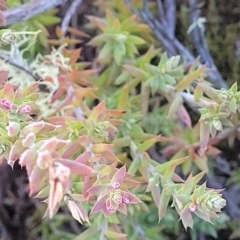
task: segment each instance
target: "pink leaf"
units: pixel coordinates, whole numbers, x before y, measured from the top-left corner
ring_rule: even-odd
[[[41,169],[37,166],[35,165],[32,171],[30,176],[29,177],[29,183],[30,193],[28,194],[32,195],[40,190],[43,186],[43,182],[46,178],[46,171],[45,171]]]
[[[119,205],[118,210],[120,212],[125,215],[127,215],[127,207],[125,203],[123,203]]]
[[[126,167],[124,164],[124,166],[117,170],[117,171],[112,178],[111,182],[111,186],[112,185],[117,182],[120,184],[123,182],[126,174]]]
[[[53,152],[53,150],[57,150],[69,144],[69,141],[59,139],[55,137],[54,137],[52,138],[51,138],[45,141],[44,142],[40,148],[39,147],[39,151],[46,151]]]
[[[13,100],[14,96],[14,90],[13,86],[10,82],[6,82],[6,83],[3,90],[4,94],[4,97],[5,95],[8,99]]]
[[[19,161],[20,166],[22,167],[29,164],[30,163],[35,161],[37,157],[36,150],[34,149],[28,149],[24,151],[21,155]]]
[[[190,117],[188,113],[183,105],[181,105],[178,110],[177,113],[180,118],[187,126],[191,128],[192,125]]]
[[[108,197],[106,194],[98,198],[93,207],[90,214],[97,212],[103,209],[106,205],[106,201]]]
[[[18,139],[13,145],[10,151],[9,156],[9,162],[14,162],[18,160],[21,155],[24,151],[25,149],[22,144],[21,141],[21,139]]]
[[[82,163],[87,163],[91,156],[91,153],[87,151],[84,152],[75,159],[75,162]]]
[[[76,141],[76,142],[69,144],[66,149],[62,154],[62,158],[66,159],[71,157],[73,155],[79,151],[80,148],[81,150],[81,148],[80,144]]]
[[[86,175],[92,175],[94,172],[94,170],[86,165],[79,162],[74,161],[65,159],[60,159],[62,160],[58,160],[58,162],[68,167],[69,169],[70,167],[71,173],[75,174]]]
[[[89,136],[85,135],[84,136],[80,136],[78,140],[80,141],[78,142],[82,145],[80,146],[86,147],[90,145],[91,144],[91,140],[90,140]]]
[[[192,228],[193,226],[193,220],[191,214],[192,213],[189,208],[187,204],[181,212],[181,219],[183,223],[185,229],[189,228],[188,227]]]
[[[85,199],[89,196],[88,189],[91,188],[91,187],[93,184],[95,180],[94,178],[89,178],[91,177],[87,176],[85,177],[84,178],[83,188],[82,192],[83,196]]]
[[[92,195],[98,195],[103,191],[105,190],[106,186],[107,185],[96,185],[92,186],[91,188],[89,188],[87,192]]]
[[[124,191],[124,196],[127,200],[128,198],[128,203],[131,204],[137,204],[141,202],[141,200],[137,197],[131,193],[127,191]]]

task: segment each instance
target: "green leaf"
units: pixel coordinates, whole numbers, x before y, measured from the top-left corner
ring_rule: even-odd
[[[128,105],[129,93],[129,89],[128,85],[125,85],[122,89],[119,97],[118,104],[118,109],[126,110]]]
[[[197,85],[194,91],[194,100],[197,101],[201,98],[203,97],[203,92],[202,88],[198,85]]]
[[[165,51],[162,55],[158,65],[159,68],[161,69],[166,67],[167,60],[168,60],[167,54]]]
[[[96,237],[99,237],[99,230],[97,225],[92,225],[91,227],[87,228],[88,229],[82,232],[81,233],[80,235],[73,239],[76,240],[83,240],[96,239]]]
[[[128,57],[132,59],[134,58],[137,53],[138,55],[138,50],[136,46],[135,45],[128,42],[125,42],[126,53]]]
[[[164,82],[171,85],[175,85],[176,83],[176,81],[174,77],[167,74],[165,74],[163,78]]]
[[[209,85],[208,84],[199,82],[198,84],[206,95],[211,99],[215,101],[218,101],[219,100],[218,96],[221,91],[219,90],[217,90]]]
[[[118,42],[120,43],[116,43],[114,46],[113,53],[113,57],[115,61],[118,64],[116,65],[120,65],[121,61],[122,63],[123,57],[124,57],[126,53],[126,49],[124,43]]]
[[[180,91],[184,90],[185,89],[190,86],[191,83],[199,77],[201,76],[205,69],[205,67],[199,67],[198,69],[192,72],[187,75],[176,85],[176,89]]]
[[[234,93],[234,94],[237,93],[238,88],[237,83],[236,81],[231,87],[229,90],[230,91]]]
[[[158,211],[159,223],[161,220],[164,216],[166,212],[171,196],[171,189],[170,191],[169,187],[165,187],[167,188],[164,188],[161,194],[159,203],[158,207]]]
[[[159,173],[163,175],[163,173],[164,175],[166,171],[168,173],[165,175],[167,178],[171,178],[176,167],[186,161],[189,157],[190,156],[188,156],[181,158],[172,160],[165,163],[161,164],[155,168]]]
[[[193,178],[192,174],[189,175],[186,181],[183,185],[182,189],[182,193],[186,195],[191,195],[191,194],[198,183],[203,177],[205,173],[206,172],[200,172],[200,173],[196,175]]]
[[[185,175],[189,174],[192,168],[192,160],[190,159],[186,160],[182,165],[182,170],[184,175]]]
[[[124,83],[129,79],[131,78],[129,77],[131,77],[129,73],[125,71],[124,71],[116,78],[115,83],[115,85],[120,85]]]
[[[112,34],[103,33],[101,34],[100,34],[90,40],[87,44],[93,46],[98,46],[109,41],[110,40],[108,39],[113,37]]]
[[[236,100],[235,98],[232,98],[230,102],[228,104],[229,109],[234,113],[236,113],[237,109],[237,105]]]
[[[181,56],[174,56],[172,57],[171,57],[168,59],[166,64],[167,68],[167,69],[171,70],[175,68],[179,65],[181,58]]]
[[[146,151],[157,142],[162,141],[160,142],[164,142],[168,141],[168,139],[159,135],[145,141],[139,146],[138,147],[137,151],[140,152],[144,152]]]
[[[41,15],[38,15],[35,19],[42,23],[42,24],[46,26],[51,25],[53,25],[58,23],[62,20],[61,19],[55,16],[45,14],[43,15],[39,14]]]
[[[131,65],[125,65],[127,64],[123,65],[123,67],[126,71],[130,72],[128,73],[135,77],[143,77],[143,78],[148,76],[146,72],[141,69]]]
[[[145,40],[137,36],[131,35],[130,34],[127,38],[127,42],[128,41],[135,45],[141,45],[146,43]]]
[[[176,93],[172,102],[169,109],[168,115],[169,117],[173,117],[178,111],[180,106],[182,105],[183,101],[182,97],[180,93]]]
[[[130,174],[135,175],[139,168],[141,164],[141,161],[140,156],[135,156],[135,157],[132,162],[127,172]]]
[[[99,53],[98,58],[100,61],[106,59],[106,58],[110,58],[113,48],[113,44],[111,42],[107,42],[102,48]]]
[[[128,235],[121,233],[115,232],[110,230],[108,230],[105,232],[105,236],[109,237],[107,238],[118,239],[124,238]]]

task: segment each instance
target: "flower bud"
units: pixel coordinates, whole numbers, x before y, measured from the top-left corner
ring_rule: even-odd
[[[14,137],[17,136],[20,131],[20,124],[16,122],[9,122],[9,125],[6,127],[8,136],[10,137]]]
[[[190,203],[189,206],[189,208],[191,212],[195,212],[197,208],[197,205],[193,203]]]
[[[130,202],[128,198],[123,196],[122,198],[122,202],[128,204]]]
[[[6,98],[2,98],[1,100],[0,98],[0,106],[4,109],[10,109],[12,107],[12,103],[7,99]]]
[[[222,198],[220,198],[222,197],[218,195],[216,196],[215,196],[212,198],[210,200],[214,209],[216,210],[220,210],[224,207],[226,206],[226,200]]]
[[[119,189],[121,184],[118,182],[114,182],[113,185],[114,189]]]
[[[29,113],[33,110],[32,109],[29,105],[24,105],[20,107],[19,110],[20,113],[25,114]]]

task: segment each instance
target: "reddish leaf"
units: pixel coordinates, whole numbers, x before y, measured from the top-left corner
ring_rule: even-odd
[[[181,120],[182,120],[190,129],[192,125],[191,120],[191,119],[188,113],[183,105],[181,105],[178,110],[177,113]]]
[[[107,198],[109,197],[105,194],[105,195],[99,197],[95,203],[92,209],[90,214],[97,212],[101,210],[105,207]]]
[[[9,72],[4,70],[1,70],[0,73],[0,84],[5,84],[5,82],[6,82],[8,78]]]
[[[109,184],[114,185],[115,182],[116,184],[116,182],[120,184],[123,182],[126,174],[126,167],[124,164],[124,166],[117,170],[117,171],[112,178],[111,183]]]
[[[141,202],[141,200],[137,197],[131,193],[127,191],[124,191],[124,196],[127,200],[128,198],[128,203],[131,204],[137,204]]]
[[[70,167],[71,173],[76,174],[85,175],[83,176],[88,175],[92,175],[94,172],[94,170],[86,165],[79,162],[74,161],[65,159],[60,159],[62,160],[58,160],[58,162],[68,167],[69,169]]]
[[[82,163],[87,163],[89,160],[91,156],[91,152],[87,151],[84,152],[78,156],[75,160],[75,162]]]

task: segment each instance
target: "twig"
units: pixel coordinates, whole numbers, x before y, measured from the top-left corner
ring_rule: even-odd
[[[83,0],[74,0],[68,9],[62,22],[61,27],[63,35],[65,35],[67,31],[67,29],[70,23],[72,17],[76,12],[77,11],[79,6],[82,4]]]
[[[58,6],[67,1],[65,0],[34,0],[30,2],[12,9],[9,9],[3,12],[3,16],[5,20],[5,22],[0,25],[1,26],[5,26],[9,25],[32,18],[34,16],[44,12],[50,9]]]
[[[18,58],[13,58],[5,51],[1,49],[0,50],[0,58],[1,58],[6,62],[15,67],[25,72],[29,75],[34,79],[37,81],[40,81],[41,79],[41,77],[33,73],[33,70],[28,66],[20,61],[19,60]]]
[[[165,14],[165,20],[167,27],[168,25],[168,30],[169,36],[174,36],[175,34],[176,18],[176,4],[175,0],[168,0],[164,2]]]
[[[148,24],[162,44],[169,56],[180,55],[186,60],[190,62],[194,61],[195,58],[191,52],[178,40],[174,34],[175,27],[170,30],[170,33],[168,28],[165,24],[168,26],[169,22],[165,23],[166,19],[161,16],[161,20],[154,17],[149,10],[144,9],[140,11],[132,7],[129,0],[125,0],[125,2],[136,15]],[[217,68],[214,63],[211,57],[211,64],[207,64],[212,70],[208,75],[208,80],[212,83],[214,87],[219,88],[228,88],[226,83],[223,79]],[[161,1],[158,0],[158,4],[161,12],[162,5]],[[170,13],[175,11],[169,9],[169,16],[168,18],[172,17]],[[169,0],[164,2],[169,2],[176,4]],[[171,19],[170,24],[173,23]],[[165,14],[167,11],[165,8]],[[165,5],[166,7],[169,3]],[[209,52],[208,53],[210,56]]]
[[[159,15],[160,13],[160,19],[163,20],[164,16],[164,12],[162,0],[157,0],[157,4]]]
[[[217,84],[223,81],[223,79],[217,68],[211,55],[210,54],[206,41],[204,31],[204,26],[197,24],[195,26],[190,33],[193,39],[197,52],[201,57],[204,63],[210,68],[214,70],[215,76],[211,73],[212,81],[213,84]],[[200,11],[198,7],[197,0],[189,0],[190,14],[190,23],[191,25],[199,21],[200,17]]]

